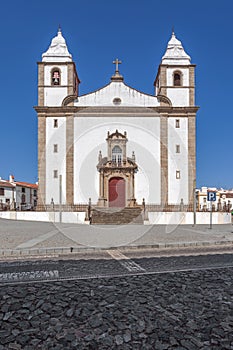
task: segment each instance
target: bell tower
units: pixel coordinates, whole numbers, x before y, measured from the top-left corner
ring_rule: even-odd
[[[190,63],[191,59],[190,56],[186,53],[181,43],[176,37],[173,30],[170,41],[168,43],[166,51],[163,57],[160,65],[158,71],[154,84],[155,88],[155,95],[159,96],[160,95],[168,97],[174,107],[179,106],[194,106],[195,104],[194,93],[195,95],[195,65]]]
[[[176,37],[173,31],[165,52],[162,58],[154,84],[155,88],[155,94],[160,100],[160,132],[161,154],[160,162],[161,166],[161,180],[162,178],[161,193],[162,203],[165,207],[177,203],[183,203],[192,206],[196,177],[196,113],[198,108],[195,104],[195,65],[191,63],[191,58],[185,51],[181,42]],[[169,102],[170,106],[166,106],[166,98]]]
[[[60,28],[59,27],[57,34],[52,40],[48,50],[42,54],[42,61],[38,63],[38,104],[35,108],[38,116],[38,180],[39,184],[38,197],[38,202],[39,206],[49,205],[52,201],[55,204],[73,204],[73,142],[74,137],[73,132],[73,128],[74,120],[73,115],[70,111],[74,105],[74,101],[78,96],[79,80],[75,64],[73,61]]]
[[[77,74],[75,64],[72,60],[72,56],[69,52],[64,38],[62,35],[61,29],[59,27],[57,35],[53,38],[49,47],[47,51],[42,54],[42,62],[38,62],[38,106],[60,106],[63,104],[63,100],[68,96],[78,96],[78,87],[80,82]]]

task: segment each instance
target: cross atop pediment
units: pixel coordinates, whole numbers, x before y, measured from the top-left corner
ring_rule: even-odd
[[[117,65],[116,66],[115,73],[119,73],[119,64],[120,64],[123,62],[117,59],[119,58],[116,58],[114,62],[113,60],[113,64]]]
[[[113,65],[114,63],[116,67],[115,68],[115,74],[111,77],[111,81],[119,81],[119,82],[124,80],[122,75],[120,75],[119,70],[119,64],[120,64],[123,62],[121,61],[117,58],[113,61]]]

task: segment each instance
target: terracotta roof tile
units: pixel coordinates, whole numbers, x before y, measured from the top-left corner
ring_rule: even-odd
[[[37,184],[33,184],[25,182],[19,182],[18,181],[14,182],[14,183],[19,186],[31,188],[36,189],[38,189],[38,185]]]
[[[0,181],[0,187],[5,187],[14,188],[14,185],[11,183],[7,181]]]

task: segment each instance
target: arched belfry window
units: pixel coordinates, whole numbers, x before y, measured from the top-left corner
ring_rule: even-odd
[[[115,163],[121,163],[122,161],[122,149],[118,146],[114,146],[112,150],[112,161]]]
[[[51,85],[56,85],[54,86],[60,85],[61,81],[61,74],[60,69],[56,68],[54,68],[51,72]]]
[[[181,86],[182,84],[182,77],[181,72],[177,71],[175,73],[174,71],[173,78],[173,85],[176,86]]]

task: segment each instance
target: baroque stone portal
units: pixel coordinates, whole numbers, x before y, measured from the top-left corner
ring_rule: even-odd
[[[127,140],[127,133],[122,134],[117,130],[111,134],[108,131],[107,139],[108,153],[107,157],[102,157],[101,150],[99,153],[97,168],[99,172],[99,195],[98,206],[103,207],[125,207],[129,206],[132,207],[136,205],[134,182],[134,176],[138,169],[138,167],[135,161],[135,155],[133,151],[131,158],[127,157],[126,146]]]

